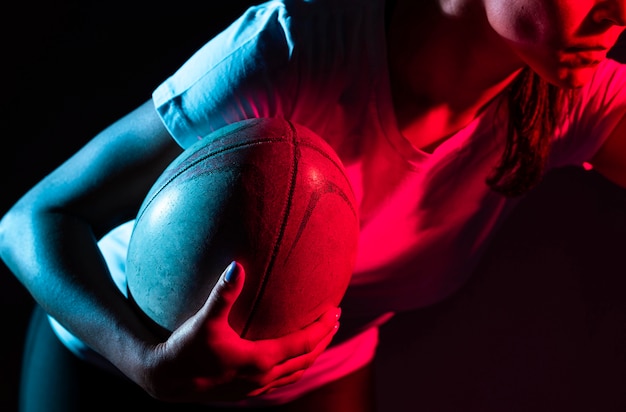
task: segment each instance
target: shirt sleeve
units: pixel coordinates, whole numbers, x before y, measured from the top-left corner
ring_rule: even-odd
[[[282,2],[270,2],[249,9],[226,29],[203,46],[172,75],[153,92],[153,102],[166,127],[180,146],[186,148],[213,131],[229,123],[253,117],[280,115],[282,94],[286,87],[287,80],[281,77],[289,62],[292,46],[286,27],[290,21]]]

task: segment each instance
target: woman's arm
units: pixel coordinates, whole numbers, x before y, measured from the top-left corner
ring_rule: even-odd
[[[146,345],[159,343],[142,326],[112,282],[96,243],[99,237],[119,223],[132,219],[145,193],[164,167],[181,151],[163,129],[148,102],[104,130],[83,148],[26,193],[4,216],[0,225],[0,242],[2,259],[40,305],[66,327],[107,358],[137,382],[140,378],[133,369]]]
[[[226,391],[236,397],[251,392],[257,392],[295,380],[329,342],[336,327],[335,313],[328,314],[303,332],[280,339],[252,344],[229,334],[231,348],[219,344],[217,333],[221,335],[229,333],[227,313],[244,279],[242,267],[235,268],[242,275],[230,283],[222,283],[201,311],[163,342],[146,329],[113,283],[96,243],[100,237],[118,224],[133,218],[150,187],[163,170],[181,151],[167,131],[149,101],[101,132],[88,144],[31,189],[10,209],[0,222],[0,256],[37,302],[66,328],[107,359],[131,379],[158,399],[208,401],[222,398]],[[198,353],[221,364],[197,364]],[[272,366],[294,357],[280,369],[272,371]],[[242,378],[240,370],[248,370]]]

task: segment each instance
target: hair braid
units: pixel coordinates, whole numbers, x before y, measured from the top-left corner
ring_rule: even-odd
[[[486,181],[489,186],[495,191],[509,197],[518,196],[527,192],[539,183],[543,175],[550,151],[551,137],[556,127],[557,120],[564,102],[565,91],[547,82],[526,66],[511,84],[508,93],[508,103],[509,117],[506,144],[500,161]]]

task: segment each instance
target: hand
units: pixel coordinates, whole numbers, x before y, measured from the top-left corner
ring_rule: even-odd
[[[280,338],[255,341],[242,339],[228,323],[228,315],[244,284],[245,272],[240,264],[236,263],[229,268],[233,271],[226,281],[227,269],[221,277],[203,307],[170,335],[167,341],[154,347],[152,353],[148,354],[150,367],[140,385],[154,397],[164,401],[206,403],[213,401],[231,401],[261,394],[278,387],[290,384],[298,380],[305,371],[330,343],[338,327],[339,309],[334,309],[321,316],[317,321],[301,330]]]

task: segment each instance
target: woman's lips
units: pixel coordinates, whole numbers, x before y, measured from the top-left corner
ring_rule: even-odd
[[[584,67],[595,66],[605,59],[608,49],[603,46],[573,46],[564,49],[563,62],[566,66],[577,67]]]

